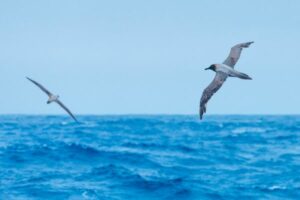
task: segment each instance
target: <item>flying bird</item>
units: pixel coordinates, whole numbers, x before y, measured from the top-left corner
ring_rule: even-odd
[[[70,110],[59,100],[59,96],[58,95],[54,95],[50,92],[43,86],[39,83],[27,77],[26,78],[37,86],[44,92],[48,95],[49,99],[48,98],[47,104],[49,104],[53,102],[55,102],[63,108],[76,122],[78,122],[77,120]]]
[[[252,78],[246,74],[240,72],[234,69],[234,67],[238,60],[240,56],[243,49],[244,48],[248,48],[253,42],[247,42],[245,43],[241,43],[236,45],[232,47],[228,57],[226,59],[222,64],[213,64],[209,67],[204,70],[211,70],[215,72],[216,72],[216,74],[213,80],[207,87],[203,92],[200,102],[200,109],[199,111],[201,121],[205,112],[206,114],[206,107],[207,103],[213,95],[215,93],[219,90],[228,77],[236,77],[242,79],[248,80],[252,80]]]

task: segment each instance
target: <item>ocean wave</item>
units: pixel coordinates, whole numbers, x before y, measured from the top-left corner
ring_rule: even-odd
[[[138,190],[146,193],[144,194],[150,193],[154,194],[158,196],[171,196],[175,197],[182,196],[187,196],[191,193],[190,189],[184,187],[183,182],[185,181],[181,178],[173,178],[159,177],[155,176],[149,177],[150,176],[145,177],[133,170],[131,170],[123,166],[119,166],[111,164],[95,168],[86,176],[90,176],[94,177],[98,180],[110,180],[115,184],[111,184],[113,185],[117,184],[124,189],[129,189],[138,188]],[[112,181],[116,179],[118,180],[118,182]]]

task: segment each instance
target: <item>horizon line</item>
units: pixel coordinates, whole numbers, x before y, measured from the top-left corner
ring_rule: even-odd
[[[77,116],[198,116],[198,114],[185,114],[183,113],[179,114],[173,113],[175,114],[161,113],[128,113],[126,114],[74,114]],[[205,116],[295,116],[300,115],[300,113],[298,114],[284,113],[270,114],[272,113],[257,114],[251,113],[253,114],[208,114]],[[24,116],[69,116],[66,114],[44,114],[24,113],[11,113],[7,114],[3,113],[0,113],[0,116],[17,116],[15,115]]]

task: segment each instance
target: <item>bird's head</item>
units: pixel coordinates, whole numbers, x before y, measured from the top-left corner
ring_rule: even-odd
[[[209,70],[216,71],[216,66],[217,65],[214,64],[210,65],[210,67],[206,68],[205,69],[205,70]]]

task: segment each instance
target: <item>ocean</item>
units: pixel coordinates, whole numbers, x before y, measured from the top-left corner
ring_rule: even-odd
[[[300,116],[206,116],[202,122],[197,116],[169,115],[145,116],[141,115],[107,116],[78,116],[80,123],[75,123],[67,116],[1,115],[0,120],[0,200],[58,200],[63,199],[80,200],[198,200],[223,199],[227,200],[262,199],[300,199]]]

